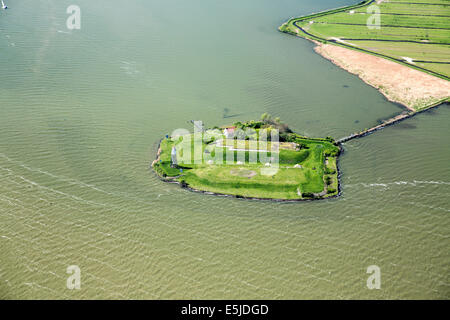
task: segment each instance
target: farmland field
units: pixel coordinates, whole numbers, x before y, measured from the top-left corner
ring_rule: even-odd
[[[448,80],[450,75],[450,0],[424,0],[419,2],[399,0],[394,2],[366,1],[362,4],[292,19],[280,27],[279,30],[323,42],[328,42],[384,57]]]

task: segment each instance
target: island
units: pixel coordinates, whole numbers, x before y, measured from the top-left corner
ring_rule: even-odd
[[[218,195],[233,196],[239,198],[281,201],[298,201],[322,199],[338,196],[340,188],[339,181],[338,158],[341,152],[341,147],[332,137],[320,138],[309,138],[295,133],[279,119],[265,114],[257,121],[237,122],[230,126],[218,127],[207,129],[195,127],[194,132],[176,131],[173,135],[168,135],[160,141],[156,159],[152,164],[155,173],[164,181],[178,184],[182,187],[194,191]]]

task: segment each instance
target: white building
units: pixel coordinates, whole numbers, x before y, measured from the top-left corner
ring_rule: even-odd
[[[236,127],[227,127],[229,128],[225,128],[223,131],[224,136],[228,139],[234,138],[234,135]]]
[[[174,146],[172,147],[171,156],[171,166],[172,168],[177,166],[177,154],[176,147]]]

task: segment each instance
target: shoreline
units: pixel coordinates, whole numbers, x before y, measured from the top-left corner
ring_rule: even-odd
[[[366,7],[375,3],[379,4],[385,0],[363,0],[362,2],[355,4],[322,11],[298,17],[292,17],[288,20],[278,27],[278,31],[310,40],[326,44],[334,44],[334,45],[352,49],[359,52],[362,52],[379,57],[395,62],[412,69],[421,71],[439,78],[449,81],[450,79],[447,75],[419,66],[411,62],[409,57],[401,57],[401,59],[374,51],[367,50],[351,44],[345,41],[335,37],[324,38],[309,32],[296,23],[315,18],[320,18],[325,16]],[[394,41],[392,40],[363,39],[351,39],[353,40]],[[424,42],[411,41],[407,40],[404,42],[411,42],[422,43]],[[295,31],[290,28],[290,24],[296,28]]]
[[[352,74],[357,76],[365,83],[376,89],[389,101],[400,105],[412,112],[419,112],[433,107],[450,99],[446,92],[450,92],[450,82],[445,80],[405,66],[389,60],[354,50],[349,49],[331,44],[324,44],[312,39],[307,39],[315,43],[314,51],[321,56],[340,68]],[[417,107],[422,102],[423,106]]]
[[[366,84],[374,88],[385,97],[387,101],[396,104],[400,106],[404,109],[415,112],[414,108],[410,107],[399,101],[394,100],[387,95],[378,87],[372,84],[366,80],[357,72],[353,72],[348,68],[341,63],[337,59],[326,54],[321,48],[326,45],[316,40],[304,38],[314,43],[316,45],[313,49],[315,52],[325,59],[341,69],[346,71],[354,75],[358,76],[358,78]]]
[[[333,36],[317,35],[306,26],[297,24],[307,21],[311,22],[324,17],[366,7],[380,1],[366,0],[356,4],[323,11],[299,17],[292,17],[277,29],[281,32],[309,40],[316,43],[315,52],[339,67],[357,76],[367,84],[375,88],[390,102],[398,104],[412,112],[416,112],[433,107],[441,103],[450,102],[450,79],[447,75],[416,65],[411,58],[391,56],[379,51],[357,46]],[[358,39],[354,40],[372,40],[377,41],[377,39]],[[416,62],[428,62],[418,60]]]
[[[323,49],[324,47],[333,48],[337,48],[338,52],[343,53],[351,52],[357,55],[364,56],[364,59],[373,59],[377,64],[377,68],[383,69],[380,64],[384,66],[392,64],[401,69],[408,70],[408,73],[414,73],[421,77],[430,79],[441,82],[447,81],[422,72],[379,57],[372,56],[368,54],[337,46],[330,44],[325,44],[312,39],[305,38],[315,44],[314,51],[318,54],[338,67],[358,77],[361,81],[374,88],[383,95],[386,100],[400,106],[406,110],[387,119],[381,120],[382,123],[373,126],[367,129],[356,132],[335,141],[340,144],[341,144],[356,138],[360,138],[402,121],[429,110],[450,103],[450,97],[445,97],[436,101],[433,101],[420,108],[413,108],[412,106],[408,105],[401,99],[397,99],[388,93],[384,91],[382,85],[374,83],[365,77],[363,72],[358,69],[354,69],[344,62],[337,60],[339,59],[328,54]],[[450,92],[450,84],[447,80],[448,92]],[[340,56],[345,59],[345,55]]]

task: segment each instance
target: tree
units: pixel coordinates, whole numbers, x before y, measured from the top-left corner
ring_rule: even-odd
[[[261,120],[266,123],[270,122],[271,118],[271,115],[267,113],[263,113],[261,117]]]

